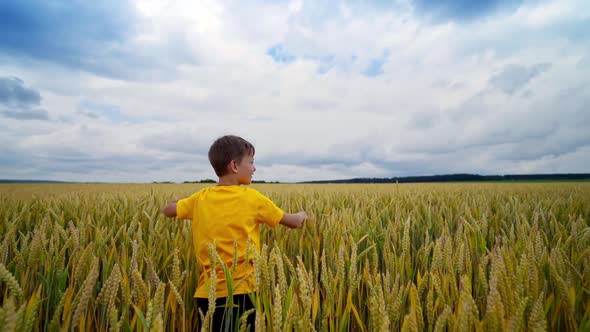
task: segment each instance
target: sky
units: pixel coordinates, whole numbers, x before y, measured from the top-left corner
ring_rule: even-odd
[[[587,0],[527,1],[408,0],[376,1],[283,1],[107,0],[99,1],[23,0],[0,2],[0,178],[114,182],[190,181],[216,178],[206,154],[214,139],[227,134],[239,135],[256,145],[254,180],[289,182],[367,177],[393,177],[461,173],[498,174],[590,173],[590,4]]]

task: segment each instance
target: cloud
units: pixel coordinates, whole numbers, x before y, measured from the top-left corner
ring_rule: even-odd
[[[0,39],[0,51],[11,54],[22,55],[35,59],[55,62],[68,67],[82,68],[96,72],[109,73],[108,65],[101,62],[121,53],[121,48],[130,36],[136,16],[132,5],[126,1],[106,1],[96,2],[74,1],[57,1],[25,0],[16,2],[4,1],[0,4],[0,29],[2,33]],[[111,71],[110,74],[117,74]]]
[[[413,113],[411,119],[408,121],[408,125],[413,128],[420,130],[421,129],[428,129],[433,127],[438,124],[440,120],[440,115],[434,112],[422,111],[418,111]]]
[[[48,113],[46,110],[38,108],[41,102],[41,96],[39,92],[33,89],[24,86],[24,81],[16,77],[0,77],[0,114],[10,118],[26,120],[46,120],[49,118]]]
[[[5,176],[90,181],[179,181],[215,177],[205,155],[210,143],[222,134],[237,134],[256,144],[257,179],[287,181],[436,174],[460,172],[494,174],[517,172],[586,171],[590,154],[586,129],[590,124],[587,107],[590,102],[590,49],[583,33],[589,14],[586,1],[525,1],[512,6],[503,1],[479,4],[392,2],[231,1],[153,0],[111,5],[49,2],[23,2],[36,5],[29,14],[18,4],[1,4],[1,16],[11,11],[12,30],[6,30],[8,20],[2,21],[2,39],[18,35],[20,42],[0,43],[0,72],[20,77],[16,80],[6,76],[10,89],[5,88],[0,125],[0,140],[11,148],[0,151],[11,156],[0,160],[0,170]],[[57,13],[81,11],[88,22],[56,22]],[[52,121],[22,121],[26,110],[33,118],[37,109],[50,109]],[[54,34],[69,29],[59,41],[18,17],[30,17]],[[28,37],[47,47],[47,52],[20,40]],[[118,9],[124,20],[111,19],[109,12]],[[103,34],[92,30],[104,24]],[[55,27],[44,26],[45,22],[55,22]]]
[[[506,65],[501,71],[490,78],[489,81],[490,85],[502,91],[507,94],[511,95],[513,94],[535,77],[550,69],[552,64],[545,63],[541,63],[528,67],[512,64]]]
[[[184,46],[192,41],[186,40],[187,34],[181,26],[187,22],[168,18],[164,7],[161,13],[164,18],[155,25],[156,21],[142,15],[138,9],[141,5],[129,0],[108,0],[96,2],[78,1],[61,1],[24,0],[15,2],[5,1],[0,2],[0,55],[11,57],[13,61],[28,65],[39,62],[45,65],[51,63],[73,71],[86,71],[99,76],[127,80],[169,80],[174,77],[177,64],[193,64],[198,60],[198,56],[191,47]]]
[[[11,144],[0,147],[0,171],[11,178],[39,178],[72,181],[98,181],[149,182],[157,179],[166,180],[179,180],[194,179],[202,169],[203,176],[210,175],[200,166],[203,162],[198,156],[186,154],[181,157],[176,156],[172,153],[162,153],[157,150],[139,148],[138,136],[142,137],[150,131],[139,125],[131,125],[127,124],[115,125],[92,121],[88,125],[65,124],[58,122],[47,123],[50,127],[48,132],[33,125],[19,125],[19,122],[9,123],[0,136],[1,141]],[[21,137],[16,136],[12,131],[21,133]]]
[[[200,135],[195,133],[170,131],[168,132],[154,134],[150,134],[142,138],[139,145],[147,149],[168,153],[172,152],[198,156],[207,160],[208,151],[211,144],[211,139],[203,138],[204,135]]]
[[[24,86],[24,82],[20,79],[16,77],[0,77],[0,103],[6,106],[18,107],[23,106],[27,107],[33,105],[39,105],[41,100],[41,96],[39,92]]]
[[[83,99],[78,104],[77,109],[77,113],[86,117],[97,120],[101,119],[104,120],[115,123],[131,122],[140,123],[147,120],[144,118],[131,116],[122,110],[119,106],[107,103],[100,103],[87,99]]]
[[[22,109],[18,110],[6,110],[0,111],[0,113],[6,117],[23,120],[48,120],[49,116],[47,111],[42,109],[33,109],[25,110]]]
[[[587,133],[587,130],[562,127],[549,135],[541,137],[518,141],[507,145],[494,147],[496,158],[511,161],[531,161],[540,160],[544,158],[553,158],[573,153],[581,149],[590,147],[590,134]]]

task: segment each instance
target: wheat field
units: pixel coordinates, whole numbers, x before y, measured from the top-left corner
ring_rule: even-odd
[[[254,300],[257,331],[505,331],[590,330],[590,183],[574,183],[512,183],[341,185],[263,184],[253,185],[287,211],[307,210],[311,217],[302,229],[262,228],[263,250],[251,252],[259,289]],[[0,326],[3,331],[192,331],[200,320],[206,328],[208,318],[197,312],[192,298],[200,271],[193,256],[190,221],[165,218],[159,211],[168,201],[191,194],[204,186],[197,184],[0,184]],[[232,262],[224,262],[225,270],[231,273]]]

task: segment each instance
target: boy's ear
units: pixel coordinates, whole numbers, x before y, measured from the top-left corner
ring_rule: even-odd
[[[238,169],[238,164],[235,160],[231,160],[229,164],[229,168],[232,173],[237,173]]]

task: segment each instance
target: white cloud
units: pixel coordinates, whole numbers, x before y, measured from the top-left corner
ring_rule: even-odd
[[[524,6],[514,14],[514,18],[523,24],[532,28],[540,28],[574,19],[586,19],[590,18],[590,9],[585,1],[548,1],[526,6]]]
[[[35,158],[36,165],[25,169],[10,166],[19,160],[0,161],[3,176],[72,180],[153,181],[179,181],[214,177],[205,155],[209,144],[218,136],[231,133],[250,139],[257,147],[258,179],[292,181],[363,177],[383,177],[464,172],[485,174],[570,172],[587,172],[583,165],[589,158],[590,138],[584,133],[590,117],[584,105],[590,100],[590,66],[587,60],[590,47],[561,24],[588,20],[588,6],[578,1],[525,4],[513,12],[468,22],[429,23],[422,20],[407,4],[386,9],[347,4],[330,7],[304,1],[272,3],[258,2],[138,1],[141,16],[122,58],[107,58],[135,79],[96,73],[43,60],[26,60],[0,53],[0,74],[17,77],[42,95],[41,109],[46,110],[50,121],[40,124],[3,118],[3,136],[19,153],[20,158]],[[79,110],[82,101],[116,108],[120,116],[89,116]],[[295,59],[288,63],[276,63],[266,52],[279,43]],[[364,74],[373,60],[381,63],[382,74],[372,78]]]

